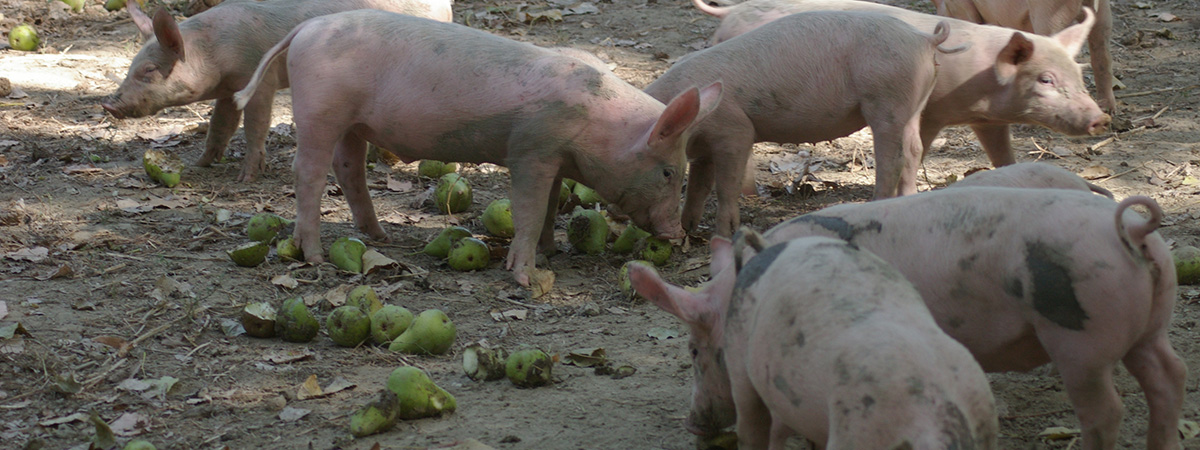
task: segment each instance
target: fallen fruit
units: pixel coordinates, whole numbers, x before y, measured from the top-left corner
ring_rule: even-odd
[[[436,416],[446,413],[453,412],[456,408],[456,400],[454,396],[435,384],[423,371],[418,368],[410,366],[403,366],[392,371],[387,380],[387,389],[397,397],[399,406],[398,411],[399,418],[408,420]]]
[[[398,396],[386,389],[381,391],[378,399],[366,405],[351,416],[349,425],[352,435],[356,437],[362,437],[388,430],[396,423],[399,417],[400,406]]]
[[[272,242],[280,232],[293,223],[292,221],[284,218],[272,213],[259,213],[254,216],[247,222],[246,233],[251,240],[263,242]]]
[[[383,306],[374,288],[368,285],[360,285],[351,290],[347,296],[346,305],[355,306],[362,310],[365,314],[370,315],[382,308]]]
[[[371,326],[370,316],[357,306],[345,305],[333,310],[327,318],[326,327],[330,337],[336,345],[346,347],[356,347],[370,336]]]
[[[448,263],[453,269],[461,271],[467,271],[478,270],[486,268],[490,262],[490,251],[486,243],[478,239],[471,237],[459,239],[452,247],[448,255]]]
[[[573,193],[579,198],[581,203],[585,208],[594,206],[599,203],[603,203],[603,200],[597,192],[593,189],[580,183],[576,183],[573,188]]]
[[[241,321],[247,335],[260,338],[270,338],[275,336],[276,309],[266,302],[255,302],[247,304],[243,309],[241,316]]]
[[[502,348],[485,348],[478,344],[474,344],[463,349],[463,369],[469,378],[478,381],[492,381],[506,377],[506,366],[507,352]]]
[[[60,0],[64,3],[71,7],[73,12],[81,12],[84,6],[84,0]]]
[[[640,296],[632,289],[631,280],[629,276],[629,269],[631,265],[638,264],[651,268],[653,271],[653,263],[645,260],[632,260],[634,261],[629,261],[622,265],[618,275],[618,285],[622,293],[627,296]]]
[[[641,258],[645,260],[651,261],[654,265],[659,266],[666,264],[669,260],[672,253],[672,246],[669,241],[653,237],[647,237],[644,242],[644,246],[640,254]]]
[[[319,324],[306,305],[301,297],[295,297],[285,301],[276,314],[275,331],[284,341],[301,343],[308,342],[315,338],[319,330]]]
[[[499,237],[510,238],[514,237],[514,227],[510,200],[506,198],[492,201],[482,214],[482,221],[485,227],[491,234]]]
[[[285,239],[279,240],[276,245],[276,251],[281,260],[288,261],[303,261],[303,251],[296,243],[294,237],[290,236]]]
[[[154,149],[150,149],[143,153],[143,165],[146,172],[151,178],[169,188],[178,185],[181,179],[181,173],[184,167],[181,159],[176,154],[162,150]]]
[[[701,435],[696,437],[696,448],[700,450],[734,450],[738,449],[737,434],[731,431],[708,435]]]
[[[546,353],[538,349],[526,349],[514,353],[508,357],[506,364],[506,375],[513,384],[519,387],[536,387],[552,383],[552,360]]]
[[[23,51],[33,51],[39,46],[40,40],[34,28],[30,25],[26,24],[22,24],[12,28],[9,32],[9,44],[13,49]]]
[[[431,355],[444,353],[450,349],[456,337],[456,328],[444,312],[436,309],[429,309],[417,315],[407,329],[393,340],[388,350],[406,353]]]
[[[106,0],[104,6],[107,11],[117,11],[125,7],[126,3],[126,0]]]
[[[1172,255],[1176,269],[1177,283],[1182,285],[1187,284],[1194,284],[1200,281],[1200,249],[1193,246],[1182,246],[1172,250]]]
[[[612,252],[623,254],[633,252],[639,240],[646,238],[651,237],[650,233],[641,229],[633,224],[629,224],[621,234],[614,242],[612,248]]]
[[[465,228],[460,226],[452,226],[446,228],[433,240],[424,247],[423,252],[428,255],[440,258],[446,258],[450,250],[454,243],[463,238],[472,236],[471,232]]]
[[[567,230],[568,241],[579,251],[589,254],[599,254],[603,252],[606,246],[609,229],[607,222],[599,211],[577,207],[570,219]]]
[[[136,439],[127,443],[123,448],[123,450],[156,450],[156,446],[148,441],[140,439]]]
[[[458,167],[457,163],[452,162],[450,163],[434,160],[422,160],[418,165],[418,175],[422,177],[433,178],[439,178],[447,174],[456,172]]]
[[[396,305],[386,305],[371,314],[371,337],[373,342],[378,345],[388,344],[405,331],[411,324],[414,318],[413,314],[406,308]]]
[[[259,242],[255,241],[242,244],[233,249],[226,252],[235,264],[245,267],[253,267],[258,265],[265,261],[270,249],[269,245],[263,242]]]
[[[360,240],[355,238],[341,237],[334,241],[330,247],[330,261],[339,268],[346,271],[357,273],[362,273],[362,256],[366,251],[366,245]]]
[[[435,203],[438,209],[444,214],[461,212],[469,208],[472,201],[472,190],[469,181],[464,177],[457,173],[448,173],[439,178],[439,181],[434,193]]]

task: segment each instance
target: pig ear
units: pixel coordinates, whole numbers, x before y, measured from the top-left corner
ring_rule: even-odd
[[[721,98],[722,90],[722,83],[718,81],[702,89],[691,88],[672,99],[655,125],[649,137],[648,144],[650,148],[662,148],[675,141],[694,124],[702,120],[713,111]]]
[[[152,19],[143,12],[140,8],[137,0],[127,2],[127,9],[133,22],[138,29],[144,40],[147,40],[154,35]]]
[[[1034,49],[1034,43],[1026,37],[1020,32],[1014,32],[1008,44],[998,53],[995,69],[996,75],[1001,85],[1006,85],[1012,82],[1019,70],[1020,65],[1026,62],[1032,57]]]
[[[654,269],[642,264],[631,264],[628,270],[631,284],[635,291],[665,311],[677,317],[689,325],[700,325],[701,318],[709,315],[705,314],[705,303],[699,295],[665,282]]]
[[[1076,56],[1081,50],[1083,45],[1086,41],[1095,22],[1095,15],[1091,8],[1085,6],[1082,8],[1083,20],[1079,23],[1069,27],[1051,36],[1063,45],[1072,57]]]
[[[156,13],[153,20],[153,28],[154,34],[162,47],[172,53],[178,60],[183,61],[185,57],[184,50],[184,43],[177,24],[166,8],[159,8]]]

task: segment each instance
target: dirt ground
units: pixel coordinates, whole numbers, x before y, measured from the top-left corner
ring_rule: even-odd
[[[266,171],[256,183],[236,183],[244,142],[239,131],[229,160],[209,168],[187,167],[183,184],[168,190],[147,179],[139,157],[150,147],[166,148],[190,163],[202,154],[207,103],[167,109],[151,118],[115,120],[100,108],[98,99],[113,92],[141,42],[125,11],[109,13],[95,0],[74,14],[62,2],[0,0],[0,30],[31,22],[39,31],[44,46],[34,54],[0,49],[0,73],[17,89],[0,103],[0,328],[18,323],[29,333],[0,339],[0,448],[87,448],[96,432],[87,415],[93,412],[113,427],[119,445],[137,436],[165,448],[421,448],[445,446],[471,439],[501,449],[691,449],[695,440],[682,427],[692,383],[684,326],[656,307],[621,295],[615,281],[624,257],[572,254],[559,222],[559,254],[548,260],[558,279],[551,294],[532,300],[496,260],[484,271],[461,273],[417,251],[442,228],[453,222],[485,235],[478,215],[491,200],[507,196],[507,172],[491,165],[463,167],[476,190],[473,208],[452,217],[439,214],[427,199],[431,180],[417,178],[415,165],[377,164],[370,174],[374,202],[393,241],[367,244],[404,265],[365,276],[339,272],[331,265],[290,265],[273,257],[254,269],[234,266],[224,253],[245,240],[245,221],[260,210],[294,217],[291,162],[295,150],[288,91],[278,94]],[[1169,214],[1161,233],[1175,244],[1199,244],[1200,107],[1200,2],[1113,0],[1115,73],[1124,83],[1120,114],[1134,128],[1094,138],[1068,138],[1036,127],[1016,127],[1014,140],[1020,161],[1041,159],[1086,175],[1121,196],[1152,195]],[[644,87],[680,56],[700,48],[717,23],[682,0],[615,0],[581,4],[463,1],[455,5],[456,21],[540,45],[578,47],[595,53],[631,84]],[[458,343],[447,356],[404,356],[368,346],[341,349],[323,334],[307,345],[229,335],[224,325],[245,303],[305,296],[322,320],[344,285],[373,285],[387,301],[413,310],[443,309],[457,325]],[[872,188],[870,133],[816,145],[757,145],[755,159],[761,196],[742,200],[742,221],[763,230],[789,217],[837,203],[866,200]],[[1046,428],[1079,426],[1056,373],[1050,365],[1027,373],[990,375],[999,406],[1002,448],[1039,449],[1077,447],[1071,436],[1055,441],[1036,436]],[[571,352],[600,347],[614,364],[634,366],[636,374],[618,380],[581,367],[556,363],[554,386],[521,390],[506,381],[473,382],[461,373],[461,348],[478,340],[512,349],[535,346],[564,359]],[[393,367],[417,365],[457,398],[458,410],[447,417],[403,422],[388,433],[353,440],[347,431],[348,415],[376,395]],[[922,191],[989,164],[968,129],[946,130],[923,165]],[[1183,285],[1170,333],[1175,347],[1193,370],[1200,367],[1196,306],[1200,289]],[[1144,448],[1147,411],[1140,389],[1122,368],[1117,383],[1127,409],[1119,447]],[[660,270],[676,283],[695,284],[705,279],[708,252],[703,239],[694,239]],[[365,237],[353,229],[343,196],[333,188],[324,201],[322,231],[326,245],[339,236]],[[354,387],[311,399],[297,392],[311,375],[322,388],[346,381]],[[1184,419],[1200,418],[1197,375],[1189,380]],[[898,1],[896,5],[932,13],[930,2]],[[1184,446],[1200,449],[1200,439],[1190,438]],[[809,166],[815,178],[796,179]],[[299,283],[276,283],[285,274]],[[548,10],[566,12],[558,22]]]

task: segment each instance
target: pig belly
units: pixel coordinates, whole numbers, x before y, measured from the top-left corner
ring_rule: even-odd
[[[754,123],[756,142],[763,141],[794,144],[823,142],[848,136],[868,126],[858,106],[833,113],[826,111],[801,111],[793,115],[789,114],[785,119],[764,116],[752,117]]]

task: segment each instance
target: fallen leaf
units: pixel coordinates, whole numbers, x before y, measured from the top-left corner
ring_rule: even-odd
[[[1200,183],[1200,180],[1194,177],[1189,175],[1190,176],[1184,176],[1186,177],[1182,180],[1181,184],[1186,185],[1194,185],[1198,183]]]
[[[503,312],[503,317],[508,319],[515,320],[525,320],[529,311],[525,309],[512,309]]]
[[[14,336],[19,335],[32,336],[23,326],[20,322],[16,322],[6,325],[0,326],[0,339],[12,339]]]
[[[40,262],[48,257],[49,249],[45,247],[38,246],[33,248],[25,248],[12,252],[6,253],[4,257],[17,261],[25,260],[31,262]]]
[[[400,263],[384,255],[373,249],[369,249],[362,255],[363,271],[364,274],[370,274],[374,273],[380,269],[393,269],[403,267]]]
[[[307,359],[313,357],[314,355],[310,350],[304,349],[299,350],[282,350],[269,353],[264,356],[264,360],[277,364],[289,363]]]
[[[223,334],[230,337],[235,337],[246,333],[244,327],[239,321],[228,318],[224,318],[220,323]]]
[[[142,414],[127,412],[111,423],[110,427],[115,434],[121,436],[134,436],[140,434],[149,423],[148,418]]]
[[[280,286],[289,289],[293,289],[297,288],[299,284],[297,280],[288,274],[283,274],[273,277],[270,281],[273,285]]]
[[[88,420],[95,426],[95,435],[92,440],[93,445],[97,448],[104,449],[115,447],[116,443],[115,437],[110,427],[102,420],[97,412],[92,411]]]
[[[386,183],[388,189],[395,192],[407,192],[413,189],[413,182],[405,180],[403,181],[393,179],[389,176]]]
[[[1134,2],[1134,6],[1139,9],[1148,9],[1153,7],[1153,3],[1143,2],[1139,2]]]
[[[655,327],[650,329],[647,333],[648,336],[655,338],[659,340],[664,340],[678,337],[678,332],[672,329],[661,327]]]
[[[532,268],[526,269],[530,279],[530,289],[532,294],[532,298],[539,298],[550,292],[553,286],[555,278],[554,272],[550,270]]]
[[[1083,178],[1090,180],[1098,179],[1112,175],[1112,171],[1106,167],[1098,165],[1095,165],[1084,168],[1079,174]]]
[[[93,341],[99,343],[106,345],[118,350],[121,350],[128,346],[128,342],[123,338],[116,336],[100,336],[98,337],[92,338]]]
[[[575,365],[579,367],[591,367],[606,364],[607,360],[606,351],[602,348],[592,348],[575,351],[569,353],[565,359],[564,364],[568,364]]]
[[[325,395],[320,386],[316,375],[312,373],[298,388],[297,395],[297,399],[302,400],[313,398],[321,397]]]
[[[286,407],[280,412],[279,417],[281,421],[288,422],[292,422],[302,418],[311,412],[311,410],[290,407]]]
[[[1181,435],[1181,440],[1188,440],[1200,436],[1200,425],[1195,421],[1180,419],[1178,423],[1178,429]]]
[[[146,398],[156,397],[165,398],[166,396],[179,380],[176,378],[168,376],[164,376],[157,379],[145,380],[151,385],[152,389],[147,390],[142,396]]]
[[[61,278],[69,278],[73,277],[74,273],[70,266],[66,265],[61,265],[55,272],[44,277],[37,277],[36,279],[40,281],[46,281]]]
[[[328,302],[329,302],[332,308],[336,308],[345,304],[350,291],[356,287],[355,285],[347,284],[342,284],[326,292],[323,297]]]
[[[1061,440],[1074,438],[1079,436],[1081,432],[1077,429],[1062,427],[1051,427],[1044,430],[1036,436],[1045,440]]]
[[[325,394],[329,395],[343,390],[352,389],[358,386],[354,383],[349,381],[342,377],[338,376],[324,389]]]
[[[1179,20],[1178,17],[1171,13],[1167,12],[1162,12],[1160,13],[1152,13],[1148,15],[1151,17],[1157,17],[1160,21],[1165,22],[1171,22],[1177,20]]]
[[[83,421],[87,420],[89,416],[87,413],[79,412],[65,416],[44,420],[37,424],[44,427],[49,427],[77,421]]]
[[[8,313],[7,303],[4,301],[0,301],[0,319],[2,319],[6,317]]]
[[[85,174],[103,172],[103,169],[95,167],[89,164],[76,164],[63,167],[62,172],[67,175]]]
[[[142,392],[153,387],[149,382],[134,378],[127,378],[117,385],[117,389],[135,392]]]

